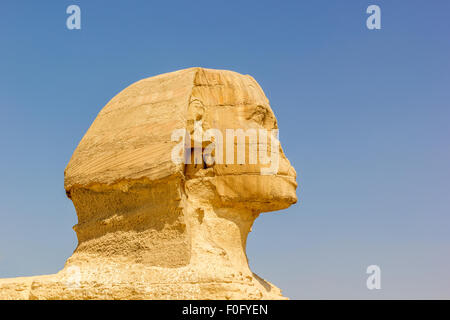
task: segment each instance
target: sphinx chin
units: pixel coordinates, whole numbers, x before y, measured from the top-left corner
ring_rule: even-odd
[[[247,238],[254,221],[261,212],[285,209],[297,201],[295,172],[280,147],[280,167],[276,174],[262,175],[259,166],[189,165],[174,162],[170,155],[177,142],[172,140],[174,130],[184,129],[193,133],[195,123],[200,121],[205,130],[211,128],[277,129],[276,119],[261,88],[252,77],[229,71],[198,68],[190,68],[138,81],[122,91],[103,108],[77,147],[65,171],[65,189],[77,212],[78,222],[74,227],[78,240],[78,246],[61,271],[53,275],[0,280],[0,299],[285,299],[278,288],[259,277],[250,270],[245,250]]]
[[[221,200],[221,205],[225,207],[243,208],[247,208],[260,213],[280,210],[285,209],[297,202],[295,177],[278,175],[241,175],[239,176],[232,175],[228,176],[222,176],[216,177],[216,181],[217,191]]]

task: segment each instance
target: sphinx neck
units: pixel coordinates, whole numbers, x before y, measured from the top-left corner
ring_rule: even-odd
[[[241,272],[246,274],[250,273],[246,251],[247,238],[257,214],[247,209],[225,208],[218,208],[211,205],[198,203],[197,201],[190,199],[185,209],[185,219],[190,241],[190,250],[191,254],[190,263],[193,265],[212,265],[218,268],[228,269]]]
[[[169,195],[175,188],[169,184],[166,191],[160,185],[155,193],[147,186],[135,186],[125,192],[121,190],[73,190],[72,199],[76,208],[79,222],[74,228],[79,241],[78,246],[68,263],[86,264],[109,263],[123,263],[127,265],[144,265],[149,267],[176,268],[187,266],[199,269],[210,267],[234,272],[250,273],[245,249],[247,238],[257,214],[248,209],[226,208],[218,208],[211,202],[204,202],[192,195],[188,196]],[[166,198],[160,195],[166,192]]]

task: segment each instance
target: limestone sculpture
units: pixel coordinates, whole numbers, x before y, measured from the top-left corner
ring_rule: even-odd
[[[174,151],[180,144],[174,137],[175,130],[184,129],[188,135],[180,140],[182,146],[192,145],[190,149],[181,147],[185,159],[192,156],[189,152],[200,146],[200,153],[209,143],[196,141],[196,128],[204,133],[209,129],[254,129],[277,130],[277,122],[266,97],[257,82],[250,76],[228,71],[199,68],[190,68],[153,77],[136,82],[118,94],[102,109],[76,149],[65,171],[65,187],[68,197],[73,201],[78,217],[78,224],[73,226],[78,238],[78,246],[61,271],[53,275],[0,280],[0,299],[285,299],[278,288],[254,274],[249,268],[245,250],[247,236],[255,219],[260,213],[283,209],[296,202],[296,173],[281,149],[271,148],[268,152],[280,151],[277,171],[271,174],[261,174],[261,169],[269,164],[253,163],[208,163],[201,157],[200,161],[174,161]],[[236,142],[233,137],[233,148],[244,144],[247,159],[252,141]],[[216,148],[211,155],[219,155]]]

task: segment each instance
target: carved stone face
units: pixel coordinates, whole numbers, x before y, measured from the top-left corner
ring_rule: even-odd
[[[201,145],[204,151],[210,140],[214,141],[218,146],[222,146],[222,155],[220,156],[217,149],[212,148],[212,154],[216,161],[211,165],[206,164],[200,165],[191,164],[186,166],[186,174],[188,179],[212,176],[211,181],[220,200],[220,206],[240,206],[257,211],[262,212],[284,209],[297,201],[296,192],[296,172],[284,154],[277,139],[271,141],[270,136],[278,129],[276,119],[262,90],[252,77],[230,72],[226,73],[213,70],[200,70],[196,76],[195,83],[190,100],[188,116],[188,128],[191,138],[191,146],[199,136],[196,131],[203,131],[203,138],[207,132],[218,132],[221,136],[222,142],[218,141],[217,136],[209,134],[212,138],[205,142],[205,137]],[[242,140],[226,134],[231,129],[236,133],[240,128],[245,135]],[[243,147],[245,155],[244,163],[238,163],[239,146]],[[269,163],[263,164],[260,158],[261,153],[266,154],[268,159]],[[227,155],[231,148],[234,158],[231,164]],[[266,136],[260,135],[260,130],[266,132]],[[251,151],[254,158],[251,161]]]

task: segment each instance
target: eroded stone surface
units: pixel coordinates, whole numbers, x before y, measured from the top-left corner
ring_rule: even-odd
[[[245,251],[247,236],[256,217],[263,212],[284,209],[296,202],[296,173],[280,148],[280,166],[277,174],[260,175],[261,164],[225,165],[177,164],[172,161],[171,152],[178,142],[171,139],[173,130],[184,128],[193,134],[195,122],[201,121],[202,129],[252,128],[272,130],[277,128],[276,119],[261,88],[252,77],[229,71],[195,68],[191,68],[149,78],[136,82],[117,95],[102,109],[76,149],[65,171],[65,189],[77,212],[78,224],[74,226],[79,243],[63,270],[54,275],[0,280],[0,299],[283,299],[280,290],[250,271]]]

